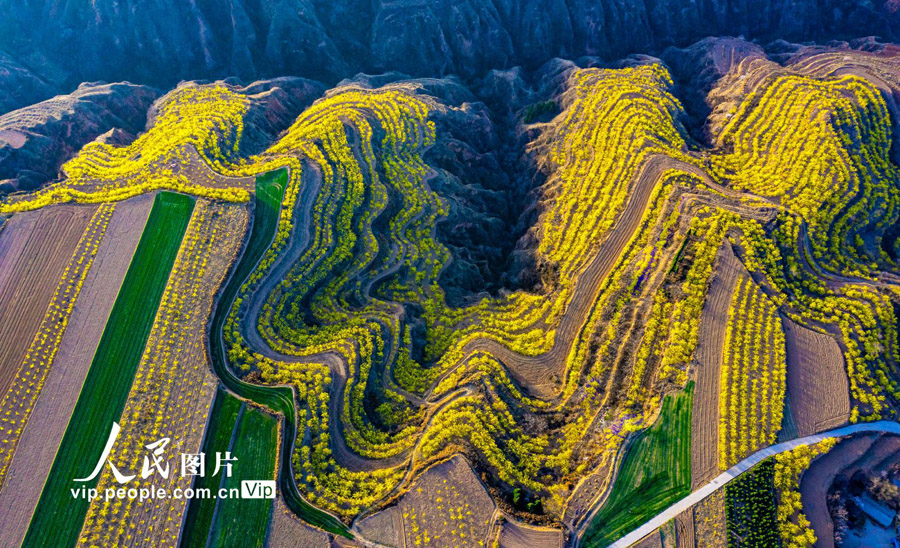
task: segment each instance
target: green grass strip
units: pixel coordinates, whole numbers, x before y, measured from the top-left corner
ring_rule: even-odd
[[[238,265],[232,279],[238,281],[235,285],[233,294],[253,271],[262,256],[271,244],[277,228],[280,215],[280,207],[288,181],[288,172],[283,169],[264,174],[257,177],[256,186],[256,197],[252,230],[245,252]],[[231,290],[231,283],[227,289]]]
[[[694,383],[690,381],[685,390],[675,395],[666,395],[660,415],[654,425],[640,435],[629,449],[617,475],[613,489],[603,507],[591,523],[584,536],[583,545],[587,547],[603,547],[620,538],[673,503],[691,493],[691,414]]]
[[[231,477],[222,478],[222,489],[236,489],[240,492],[242,480],[272,480],[275,476],[275,461],[272,457],[272,448],[278,445],[278,419],[254,407],[247,407],[241,416],[231,451],[232,457],[239,459],[233,464]],[[255,547],[262,548],[265,544],[268,525],[272,509],[273,499],[253,499],[227,498],[218,500],[209,546],[217,548],[236,547],[248,548]]]
[[[83,486],[96,487],[99,477],[88,483],[75,483],[73,479],[88,476],[101,456],[113,422],[120,419],[170,272],[194,207],[194,199],[183,195],[164,192],[157,195],[140,241],[120,289],[46,483],[23,544],[26,548],[73,546],[78,539],[89,505],[87,498],[73,498],[69,489]]]
[[[214,466],[216,453],[228,451],[242,404],[241,400],[220,388],[217,393],[211,412],[205,440],[203,446],[207,467]],[[190,500],[182,532],[180,547],[185,548],[202,548],[206,546],[216,507],[216,500],[212,498],[195,498]],[[212,476],[213,469],[207,469],[204,476],[196,478],[192,487],[196,490],[205,489],[217,490],[220,483],[220,476]]]

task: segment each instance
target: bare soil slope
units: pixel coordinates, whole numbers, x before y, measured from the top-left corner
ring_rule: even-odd
[[[848,420],[850,411],[849,386],[843,358],[840,348],[834,339],[801,326],[790,320],[784,318],[783,322],[787,347],[787,391],[790,401],[791,414],[801,437],[839,426]]]
[[[499,544],[501,548],[562,548],[563,544],[563,538],[562,531],[557,529],[533,527],[507,518],[503,523],[499,537]]]
[[[329,542],[327,534],[304,523],[291,514],[290,510],[286,507],[283,499],[279,496],[274,504],[272,517],[270,522],[266,544],[267,548],[304,548],[309,547],[328,546]]]

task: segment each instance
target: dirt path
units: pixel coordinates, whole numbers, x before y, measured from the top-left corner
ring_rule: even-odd
[[[316,168],[309,164],[304,163],[301,175],[300,194],[296,202],[296,210],[294,214],[294,229],[286,248],[276,260],[269,272],[262,279],[250,297],[248,306],[242,318],[241,332],[250,347],[270,358],[285,361],[298,361],[297,357],[279,353],[272,349],[259,333],[257,322],[267,298],[283,279],[306,250],[309,244],[311,211],[322,184],[322,177]]]
[[[19,368],[44,316],[53,294],[68,263],[97,206],[68,205],[46,207],[38,211],[14,215],[0,235],[2,240],[7,240],[10,254],[0,257],[0,328],[0,395],[5,393]],[[16,218],[25,217],[20,221]]]
[[[42,391],[17,447],[3,488],[0,492],[0,546],[18,546],[24,537],[67,425],[119,289],[141,235],[155,197],[148,194],[118,204],[90,269]]]
[[[331,397],[329,401],[329,426],[332,452],[337,462],[351,471],[368,471],[389,466],[398,465],[409,458],[409,451],[387,459],[375,460],[360,456],[347,447],[343,431],[343,421],[340,417],[349,371],[348,365],[340,354],[326,353],[303,357],[285,354],[272,349],[259,332],[257,320],[267,299],[308,248],[310,237],[311,211],[323,183],[321,174],[314,165],[304,163],[300,193],[294,216],[294,229],[287,247],[275,262],[270,271],[262,280],[249,299],[249,304],[242,318],[241,331],[249,347],[271,359],[288,362],[301,362],[312,361],[328,364],[332,374]],[[433,409],[437,409],[446,403],[433,403]],[[413,403],[422,403],[421,398],[412,397]]]
[[[718,458],[720,374],[723,354],[724,339],[730,305],[736,281],[745,269],[735,255],[730,243],[726,241],[718,251],[717,266],[700,320],[694,375],[696,386],[693,402],[692,421],[692,487],[696,488],[712,479],[719,471]]]

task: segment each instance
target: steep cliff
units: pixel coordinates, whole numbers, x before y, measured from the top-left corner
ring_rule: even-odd
[[[65,89],[90,80],[127,80],[169,88],[179,80],[236,76],[245,79],[292,74],[332,83],[358,72],[402,71],[412,76],[441,76],[454,73],[466,78],[519,65],[534,69],[553,57],[575,58],[588,54],[612,60],[634,52],[660,52],[668,46],[685,46],[707,35],[726,34],[767,41],[778,38],[792,41],[842,39],[870,35],[895,40],[900,23],[896,2],[889,0],[773,0],[753,1],[698,0],[690,3],[661,0],[590,1],[586,0],[348,0],[204,0],[94,1],[48,0],[25,3],[12,0],[0,0],[0,48],[15,59],[8,61],[0,54],[0,77],[9,63],[29,69],[38,79]]]

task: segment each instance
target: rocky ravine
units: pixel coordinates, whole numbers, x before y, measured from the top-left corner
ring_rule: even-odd
[[[666,0],[340,0],[207,0],[200,2],[161,0],[112,2],[0,0],[0,90],[0,113],[69,90],[84,81],[132,81],[167,89],[183,79],[238,77],[246,80],[283,75],[296,75],[332,83],[358,72],[401,71],[415,77],[457,74],[465,79],[518,65],[533,69],[554,57],[576,58],[589,54],[610,60],[637,52],[660,52],[667,46],[684,46],[707,35],[728,34],[761,40],[822,41],[873,35],[895,41],[900,25],[900,5],[894,0],[697,0],[689,3]]]

